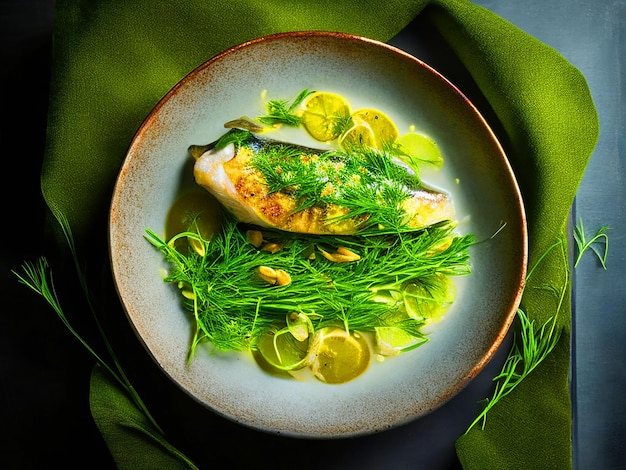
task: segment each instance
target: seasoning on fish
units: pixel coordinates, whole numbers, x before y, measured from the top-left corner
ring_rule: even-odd
[[[189,150],[196,160],[194,167],[194,176],[197,183],[211,193],[242,222],[297,233],[346,235],[369,231],[420,229],[441,222],[453,219],[454,209],[449,195],[428,188],[404,166],[396,163],[388,153],[376,149],[355,146],[348,151],[320,150],[256,136],[247,130],[232,129],[215,142],[204,147],[191,146]]]

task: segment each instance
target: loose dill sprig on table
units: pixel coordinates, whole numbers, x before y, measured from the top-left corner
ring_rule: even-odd
[[[547,288],[554,291],[557,297],[557,303],[554,315],[548,318],[539,328],[522,309],[518,307],[517,314],[521,331],[513,337],[513,344],[501,371],[493,380],[497,385],[491,398],[487,398],[485,407],[465,431],[466,435],[476,424],[481,423],[481,429],[485,428],[488,413],[494,406],[513,391],[526,377],[542,363],[555,347],[560,338],[561,330],[557,330],[556,323],[565,299],[569,280],[569,269],[565,262],[564,278],[561,288]],[[567,256],[565,252],[565,242],[564,238],[559,238],[556,242],[550,245],[529,271],[526,277],[526,282],[530,279],[535,270],[549,253],[559,247],[563,258],[567,262]]]
[[[191,359],[198,343],[207,340],[220,350],[245,350],[254,346],[257,337],[277,322],[284,322],[289,315],[295,313],[307,315],[317,328],[329,325],[343,325],[347,330],[374,331],[375,327],[392,325],[394,311],[400,307],[402,292],[409,283],[427,282],[435,274],[450,276],[470,274],[468,249],[474,242],[474,235],[452,236],[453,224],[443,224],[418,232],[397,233],[393,236],[305,236],[269,230],[263,230],[263,238],[274,242],[283,248],[273,253],[257,248],[247,240],[245,232],[235,219],[228,215],[221,230],[208,241],[202,240],[205,246],[204,257],[193,251],[182,253],[173,248],[175,239],[181,237],[200,239],[195,233],[184,232],[166,242],[150,229],[146,230],[147,240],[162,252],[171,267],[164,281],[174,283],[182,290],[184,307],[195,316],[196,329],[189,355]],[[289,282],[282,285],[268,283],[258,271],[261,266],[288,273]],[[333,262],[333,254],[349,252],[355,255],[352,262]],[[414,332],[418,328],[404,321],[393,325]]]
[[[590,249],[595,253],[604,269],[606,270],[606,260],[608,255],[609,243],[609,239],[606,231],[611,228],[607,226],[603,226],[597,230],[595,234],[591,239],[587,240],[584,225],[582,219],[579,219],[574,228],[573,236],[577,246],[578,252],[574,265],[575,269],[577,267],[584,253]],[[602,255],[594,245],[594,244],[604,242],[604,250]]]
[[[569,281],[569,268],[565,268],[563,286],[559,289],[552,287],[546,288],[555,292],[558,300],[555,314],[547,320],[544,324],[537,328],[522,309],[517,310],[521,330],[518,342],[514,337],[514,344],[503,366],[501,373],[493,379],[497,384],[492,398],[487,400],[487,404],[483,410],[467,429],[466,434],[477,424],[482,421],[481,430],[485,427],[487,414],[493,406],[506,396],[540,364],[555,347],[560,337],[560,331],[556,331],[556,322],[564,301]],[[608,254],[609,239],[606,232],[610,227],[602,226],[591,239],[587,240],[582,219],[579,219],[574,228],[573,234],[578,250],[574,265],[574,269],[578,265],[584,253],[590,249],[596,254],[602,266],[606,271],[606,261]],[[529,271],[526,280],[530,279],[533,273],[542,261],[553,249],[560,247],[563,259],[567,262],[567,256],[565,252],[565,240],[561,238],[548,248]],[[604,251],[602,255],[592,244],[604,241]]]
[[[141,412],[153,427],[153,429],[142,429],[148,439],[154,440],[160,448],[170,453],[191,469],[197,469],[196,465],[184,454],[165,440],[164,432],[155,420],[124,371],[111,344],[99,322],[88,288],[87,279],[80,265],[75,243],[69,222],[64,214],[52,207],[53,214],[60,225],[72,256],[82,290],[95,323],[113,364],[109,364],[81,335],[71,324],[62,307],[55,289],[51,269],[46,258],[41,256],[36,262],[23,262],[21,272],[12,271],[20,283],[42,297],[54,311],[67,329],[92,356],[100,366],[107,370],[110,375],[123,389],[127,393],[135,407]]]

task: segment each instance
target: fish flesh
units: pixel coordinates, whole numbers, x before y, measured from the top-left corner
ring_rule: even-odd
[[[390,157],[379,151],[347,152],[317,149],[260,137],[246,130],[232,129],[218,140],[206,146],[190,146],[189,151],[196,160],[194,164],[194,176],[196,183],[208,191],[241,222],[297,233],[346,235],[355,234],[366,228],[377,227],[381,229],[398,226],[410,229],[419,229],[454,218],[454,208],[449,195],[426,187],[405,167],[391,161]]]

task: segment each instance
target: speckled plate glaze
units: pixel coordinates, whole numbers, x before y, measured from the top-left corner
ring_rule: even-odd
[[[166,375],[200,403],[241,424],[269,432],[301,437],[324,438],[364,435],[395,427],[433,411],[462,389],[488,362],[506,335],[521,297],[527,262],[527,235],[523,205],[516,181],[502,149],[484,119],[462,93],[436,71],[410,55],[383,43],[345,34],[321,32],[298,32],[268,36],[234,47],[208,60],[178,83],[149,114],[133,140],[115,186],[110,215],[110,255],[118,293],[137,336]],[[403,133],[411,125],[437,139],[446,159],[444,171],[423,178],[453,194],[459,221],[459,232],[473,232],[482,243],[471,248],[473,273],[459,281],[457,300],[443,320],[430,328],[430,342],[416,350],[372,365],[365,374],[347,384],[329,385],[313,380],[300,381],[274,377],[262,371],[251,359],[241,354],[213,354],[201,347],[190,364],[185,363],[191,334],[191,320],[180,306],[177,289],[162,281],[160,270],[165,267],[161,255],[144,238],[146,227],[162,233],[167,211],[183,187],[193,183],[188,145],[209,143],[224,133],[223,123],[243,115],[257,116],[263,113],[260,91],[267,90],[269,98],[291,98],[304,88],[335,92],[348,97],[353,108],[375,107],[390,115]],[[507,225],[494,239],[489,239],[504,221]]]

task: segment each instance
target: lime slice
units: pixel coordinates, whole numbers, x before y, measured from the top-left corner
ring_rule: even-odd
[[[440,167],[443,165],[444,160],[440,149],[436,142],[430,137],[425,135],[413,133],[409,133],[400,137],[397,141],[397,145],[399,152],[399,158],[409,165],[414,168],[424,164]]]
[[[400,328],[391,326],[389,327],[377,327],[375,330],[375,343],[374,350],[377,354],[388,357],[398,355],[404,350],[412,347],[419,343],[423,343],[423,339],[415,337]]]
[[[447,276],[440,274],[435,274],[419,283],[413,283],[408,285],[404,291],[404,302],[407,313],[412,318],[420,320],[425,319],[431,321],[436,321],[441,319],[452,303],[456,295],[456,287],[453,281]]]
[[[349,122],[350,108],[347,100],[338,94],[327,92],[314,92],[306,98],[302,105],[302,109],[300,117],[301,123],[311,136],[317,140],[323,142],[327,142],[337,139],[342,132],[346,122]]]
[[[397,127],[391,118],[384,113],[378,110],[370,108],[363,108],[354,112],[352,115],[353,122],[366,124],[371,130],[374,136],[375,146],[373,147],[382,150],[386,144],[393,144],[398,137],[399,133]]]
[[[166,220],[165,234],[168,239],[182,232],[192,232],[198,234],[203,240],[209,240],[218,231],[221,224],[222,215],[219,204],[207,191],[193,191],[182,195],[174,202],[169,211]],[[203,243],[195,239],[190,239],[180,238],[175,245],[179,251],[186,250],[187,244],[191,245],[196,252],[202,256],[204,255],[204,247]]]
[[[309,340],[300,341],[293,336],[287,328],[284,328],[279,330],[274,328],[269,330],[260,336],[256,345],[256,349],[264,361],[266,366],[279,371],[288,371],[298,369],[305,366],[309,347]]]
[[[369,366],[371,359],[371,352],[369,344],[364,336],[356,332],[351,334],[340,328],[326,327],[316,332],[309,357],[309,365],[314,376],[323,382],[331,384],[338,384],[347,382],[354,379],[363,373]]]

